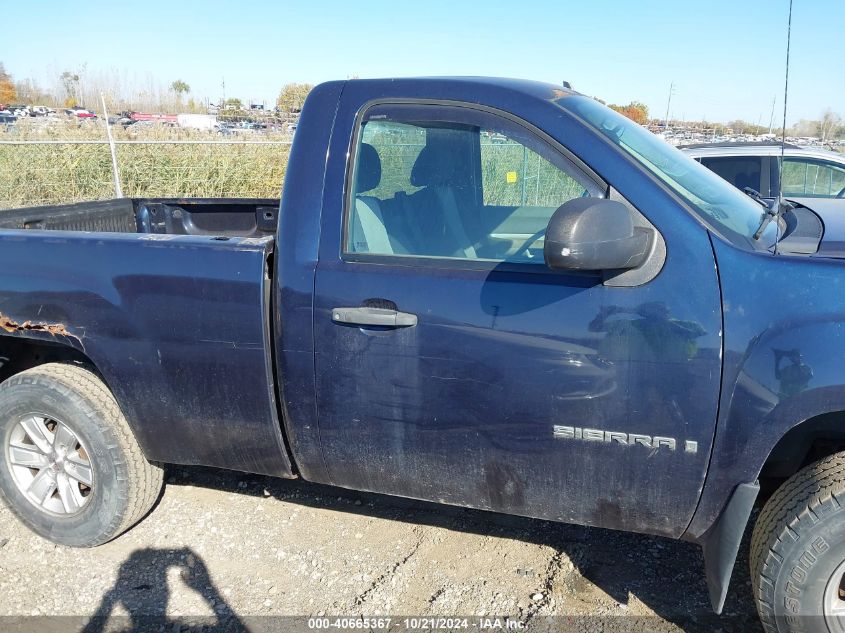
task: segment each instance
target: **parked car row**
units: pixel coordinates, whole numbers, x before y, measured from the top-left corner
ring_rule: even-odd
[[[292,134],[296,129],[297,123],[296,119],[285,121],[274,119],[247,118],[242,120],[235,120],[228,117],[219,119],[216,115],[191,113],[177,114],[148,113],[132,111],[122,111],[109,115],[108,120],[109,124],[139,131],[153,127],[174,127],[216,132],[222,135],[264,133],[268,132]],[[76,106],[57,111],[45,106],[6,105],[0,104],[0,126],[10,127],[27,119],[32,124],[41,123],[46,124],[49,120],[94,121],[98,119],[97,113],[86,108]]]
[[[58,118],[59,114],[55,109],[44,106],[35,106],[17,105],[13,104],[5,105],[0,104],[0,123],[12,124],[21,119],[48,117],[51,118]],[[62,110],[62,112],[65,116],[78,119],[97,119],[96,113],[87,109],[79,107],[73,107]]]
[[[714,144],[718,143],[737,144],[760,143],[779,143],[781,138],[778,134],[770,133],[757,135],[748,133],[732,132],[717,134],[712,130],[690,129],[683,128],[667,130],[649,126],[649,130],[671,145],[681,147],[693,144]],[[815,136],[787,136],[785,142],[796,145],[832,149],[845,148],[845,139],[825,139]]]
[[[216,127],[218,133],[224,135],[250,133],[279,132],[294,133],[297,127],[297,123],[283,123],[285,124],[244,121],[236,122],[220,121]]]
[[[45,106],[33,106],[18,104],[0,104],[0,112],[7,115],[12,115],[19,118],[25,117],[48,116],[56,114],[56,110]]]

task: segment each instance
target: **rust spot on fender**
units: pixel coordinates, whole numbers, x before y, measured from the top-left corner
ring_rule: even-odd
[[[27,332],[43,332],[48,333],[53,336],[63,336],[73,338],[78,340],[78,337],[69,332],[64,324],[58,323],[36,323],[29,320],[19,323],[8,317],[0,313],[0,328],[10,333]]]

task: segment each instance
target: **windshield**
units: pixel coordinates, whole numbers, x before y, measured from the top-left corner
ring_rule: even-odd
[[[557,104],[584,120],[625,151],[682,197],[706,222],[733,241],[738,238],[751,241],[762,220],[765,210],[761,205],[688,156],[672,147],[641,126],[622,116],[591,98],[583,96],[569,96],[556,100]]]

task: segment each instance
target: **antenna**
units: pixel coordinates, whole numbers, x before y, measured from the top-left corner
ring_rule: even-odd
[[[787,111],[790,48],[791,32],[792,10],[793,0],[789,0],[789,14],[788,19],[787,42],[785,72],[784,102],[781,147],[781,153],[779,163],[779,173],[778,184],[779,186],[777,204],[778,213],[783,209],[783,171],[785,148]],[[777,243],[780,238],[779,232],[780,230],[779,223],[775,222],[778,233],[775,244],[775,254],[777,251]]]

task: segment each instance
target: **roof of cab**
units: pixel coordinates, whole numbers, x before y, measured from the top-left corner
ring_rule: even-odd
[[[427,84],[438,85],[450,84],[463,87],[493,87],[507,89],[545,98],[554,97],[561,97],[581,94],[570,87],[568,81],[557,84],[532,80],[513,78],[477,76],[431,76],[423,77],[382,78],[364,79],[350,79],[346,81],[360,83],[367,82],[380,84],[385,83],[402,83],[415,84],[419,86]]]
[[[681,146],[677,148],[694,157],[720,157],[743,156],[780,156],[781,150],[781,144],[776,142],[728,142],[722,143],[698,144]],[[845,155],[815,146],[803,146],[787,143],[784,146],[784,155],[789,156],[800,156],[829,161],[845,165]]]

